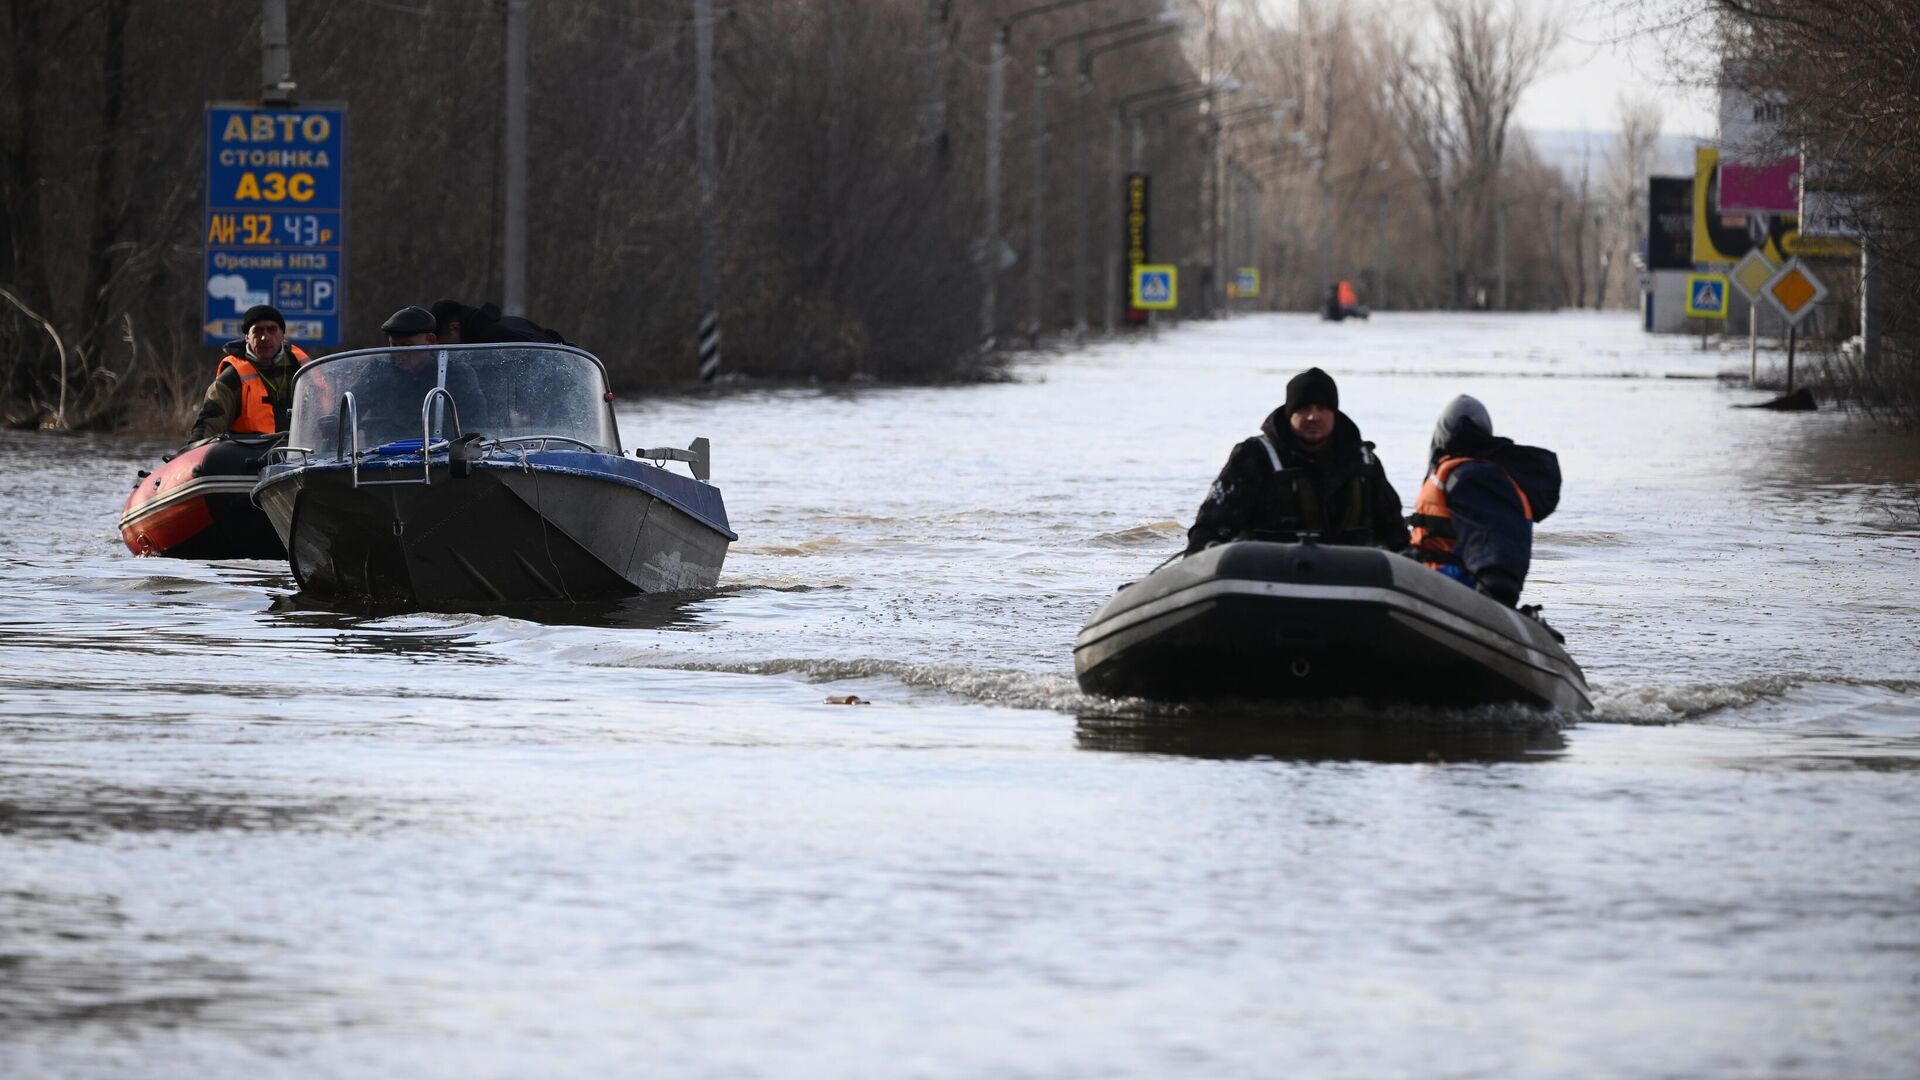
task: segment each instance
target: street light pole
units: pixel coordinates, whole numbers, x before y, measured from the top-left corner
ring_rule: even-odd
[[[1001,158],[1005,86],[1005,62],[1014,26],[1024,19],[1095,1],[1091,0],[1051,0],[1013,14],[995,25],[988,68],[986,177],[986,231],[979,248],[983,284],[981,334],[983,349],[992,350],[997,326],[997,277],[999,270],[999,253],[1004,242],[999,233],[999,216],[1001,192]]]
[[[997,327],[996,299],[1001,245],[999,218],[1000,202],[1000,162],[1004,108],[1004,67],[1011,26],[1009,21],[996,28],[991,51],[987,97],[986,210],[985,234],[978,253],[982,274],[982,307],[980,335],[983,350],[992,351]]]
[[[1032,193],[1033,207],[1030,223],[1028,262],[1029,314],[1027,332],[1029,344],[1037,346],[1043,328],[1044,254],[1044,235],[1046,192],[1045,152],[1049,137],[1046,120],[1046,91],[1052,79],[1052,51],[1043,49],[1035,80]]]
[[[526,301],[527,111],[527,0],[507,0],[506,11],[504,242],[504,273],[502,307],[507,314],[524,314]]]
[[[1076,186],[1077,204],[1074,279],[1074,337],[1077,345],[1085,342],[1088,324],[1087,274],[1089,255],[1089,138],[1086,103],[1092,85],[1093,63],[1100,55],[1152,40],[1185,29],[1184,24],[1167,22],[1162,16],[1153,16],[1127,21],[1075,35],[1079,51],[1076,107],[1077,159]],[[1089,48],[1087,39],[1120,32],[1160,22],[1158,27]],[[1110,302],[1109,333],[1114,320]]]

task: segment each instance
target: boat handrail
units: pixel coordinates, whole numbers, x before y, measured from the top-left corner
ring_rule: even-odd
[[[422,403],[422,437],[421,448],[423,471],[422,483],[431,486],[431,451],[433,440],[433,404],[437,398],[444,398],[451,413],[453,436],[449,439],[449,443],[465,433],[460,422],[457,403],[449,390],[442,386],[435,386],[427,391]]]
[[[605,449],[573,436],[554,434],[536,434],[504,437],[487,441],[489,448],[497,447],[504,448],[516,445],[538,443],[543,445],[549,442],[561,442],[575,445],[593,453],[608,453]]]

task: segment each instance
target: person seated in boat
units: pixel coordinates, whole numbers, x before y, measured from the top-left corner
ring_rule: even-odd
[[[1399,499],[1373,449],[1350,418],[1339,411],[1337,387],[1332,377],[1313,367],[1289,381],[1285,402],[1263,421],[1260,434],[1236,445],[1204,500],[1189,531],[1186,555],[1216,544],[1241,539],[1295,541],[1308,537],[1329,544],[1375,546],[1397,551],[1407,547],[1409,537]]]
[[[1558,505],[1562,480],[1556,454],[1541,448],[1515,444],[1511,439],[1495,437],[1489,413],[1479,400],[1463,394],[1445,406],[1433,432],[1428,469],[1410,517],[1413,555],[1429,566],[1511,607],[1517,605],[1530,565],[1533,524],[1546,518]]]
[[[310,359],[306,352],[286,341],[286,322],[276,308],[263,304],[250,307],[242,317],[243,337],[226,345],[189,435],[195,441],[224,434],[265,435],[287,430],[291,405],[291,386],[295,370]]]
[[[474,308],[451,298],[434,301],[430,309],[436,321],[436,335],[441,343],[536,343],[567,344],[562,335],[520,316],[503,314],[497,306],[489,302]]]
[[[395,353],[390,369],[391,378],[368,395],[367,408],[397,404],[417,411],[429,390],[438,385],[439,375],[437,354],[430,351]],[[448,358],[445,384],[454,399],[464,433],[482,430],[487,416],[487,399],[471,366],[464,358],[455,355]],[[443,344],[438,337],[432,312],[417,306],[408,306],[397,311],[380,326],[391,347]]]

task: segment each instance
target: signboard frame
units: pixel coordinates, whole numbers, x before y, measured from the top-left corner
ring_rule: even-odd
[[[348,308],[346,275],[349,109],[344,101],[321,101],[275,106],[250,101],[208,101],[204,107],[201,325],[204,344],[220,345],[240,334],[239,317],[257,303],[272,304],[285,317],[290,343],[327,348],[341,344]]]

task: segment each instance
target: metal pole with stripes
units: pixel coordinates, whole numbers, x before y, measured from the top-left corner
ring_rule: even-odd
[[[697,340],[698,350],[699,376],[702,381],[712,381],[718,373],[721,361],[720,350],[720,331],[717,311],[710,307],[702,312],[699,320]]]
[[[718,375],[721,366],[717,269],[718,225],[716,200],[717,174],[713,72],[714,26],[712,0],[694,0],[696,59],[696,111],[702,235],[698,267],[701,311],[697,336],[699,379],[710,382]]]

